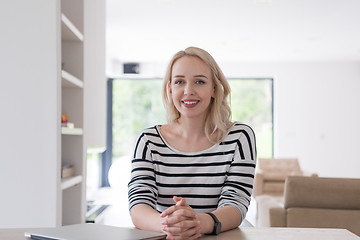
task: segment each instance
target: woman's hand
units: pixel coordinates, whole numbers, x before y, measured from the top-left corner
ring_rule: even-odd
[[[162,223],[164,226],[163,230],[167,235],[167,239],[195,239],[201,237],[200,230],[200,222],[195,212],[186,202],[184,198],[174,196],[173,199],[176,204],[172,206],[167,209],[160,215],[163,219]]]

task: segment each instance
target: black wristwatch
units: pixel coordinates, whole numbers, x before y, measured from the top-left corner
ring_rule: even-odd
[[[214,235],[218,235],[220,233],[221,229],[221,223],[216,216],[212,213],[208,212],[209,213],[205,213],[211,216],[215,223],[214,224],[213,232],[209,234]]]

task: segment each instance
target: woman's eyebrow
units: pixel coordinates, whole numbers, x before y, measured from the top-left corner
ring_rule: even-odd
[[[194,75],[194,77],[206,78],[206,79],[208,78],[204,75],[200,74],[198,75]],[[183,78],[186,76],[182,75],[177,75],[173,76],[173,78]]]
[[[173,78],[184,78],[186,76],[182,75],[177,75],[173,76]]]
[[[207,78],[205,75],[197,75],[193,76],[196,77]]]

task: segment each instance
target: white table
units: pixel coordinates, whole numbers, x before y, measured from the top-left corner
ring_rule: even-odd
[[[232,239],[241,240],[360,240],[360,237],[354,234],[347,230],[343,229],[317,228],[260,228],[245,227],[241,228],[238,228],[222,233],[217,236],[205,235],[200,240],[234,240]],[[30,229],[0,229],[0,239],[13,240],[28,240],[24,236],[24,232]]]

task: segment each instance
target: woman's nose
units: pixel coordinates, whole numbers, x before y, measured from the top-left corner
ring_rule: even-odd
[[[185,85],[184,91],[184,95],[185,94],[189,95],[194,93],[194,90],[192,84],[188,83]]]

